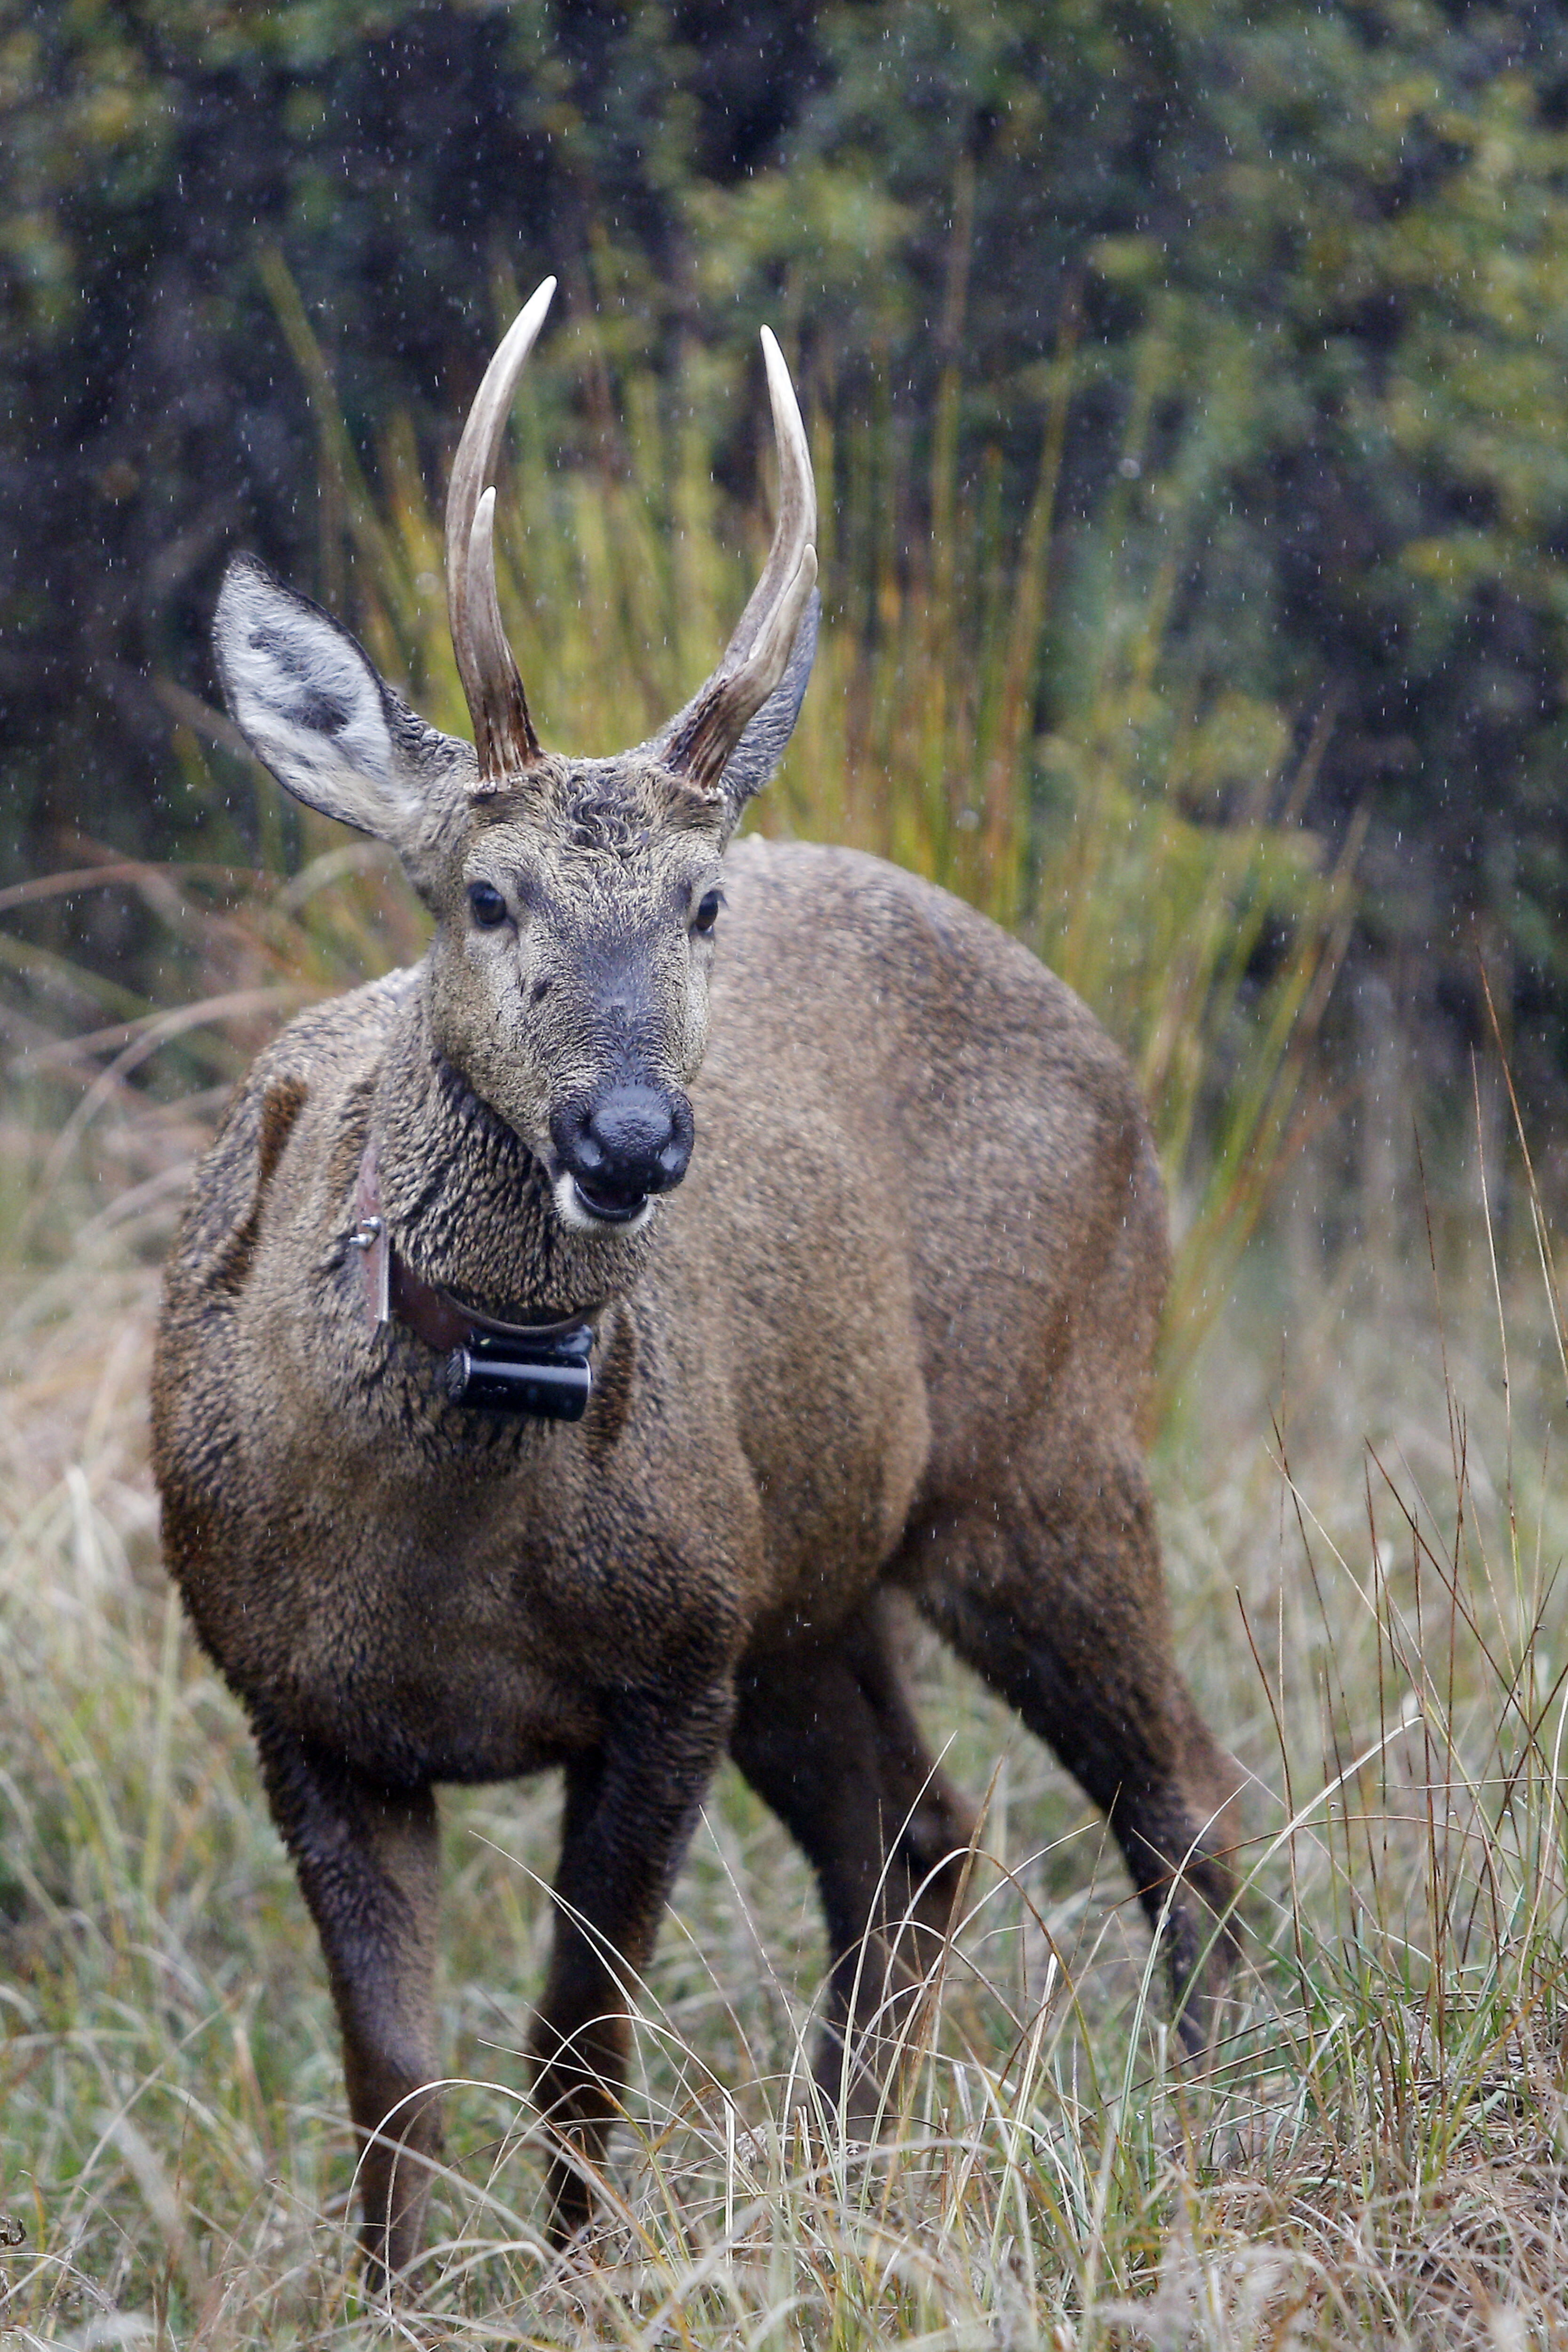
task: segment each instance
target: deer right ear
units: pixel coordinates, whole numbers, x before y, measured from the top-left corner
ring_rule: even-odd
[[[214,646],[230,713],[258,756],[290,794],[323,814],[402,849],[418,826],[422,799],[398,756],[392,726],[395,704],[357,643],[325,611],[282,584],[255,558],[243,554],[230,562],[215,614]]]

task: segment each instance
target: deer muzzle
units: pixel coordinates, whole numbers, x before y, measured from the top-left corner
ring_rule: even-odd
[[[617,1082],[585,1101],[557,1111],[551,1119],[551,1135],[561,1171],[571,1178],[577,1204],[595,1222],[626,1225],[639,1217],[650,1198],[673,1189],[682,1180],[689,1161],[695,1132],[690,1105],[683,1094],[644,1083]]]

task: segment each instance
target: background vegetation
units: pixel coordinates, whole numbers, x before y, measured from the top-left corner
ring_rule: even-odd
[[[815,412],[841,430],[873,416],[909,498],[892,543],[928,520],[929,452],[947,434],[960,483],[994,483],[999,551],[1017,543],[1062,352],[1075,353],[1052,561],[1058,612],[1074,613],[1112,546],[1172,568],[1165,638],[1196,699],[1234,688],[1272,710],[1300,752],[1322,730],[1306,814],[1337,839],[1369,820],[1359,951],[1414,1021],[1478,1028],[1471,938],[1478,923],[1530,1055],[1563,1005],[1563,680],[1568,668],[1567,27],[1535,0],[653,0],[632,10],[520,0],[77,1],[12,11],[0,39],[0,691],[5,702],[7,858],[58,865],[78,828],[121,845],[233,855],[232,824],[255,840],[247,785],[231,774],[204,801],[168,757],[171,720],[208,687],[203,635],[224,551],[243,539],[309,584],[317,553],[308,403],[260,263],[276,247],[302,294],[362,451],[404,415],[427,460],[448,439],[514,282],[561,273],[565,315],[663,373],[700,365],[721,479],[746,485],[756,428],[755,325],[768,317],[787,334]],[[549,350],[551,461],[581,464],[604,448],[605,407]],[[1048,733],[1074,692],[1071,633],[1027,688],[1033,722]],[[1177,452],[1188,489],[1180,535],[1136,469]],[[139,940],[132,910],[100,898],[83,922],[109,952]],[[333,603],[345,583],[323,557],[314,583]]]

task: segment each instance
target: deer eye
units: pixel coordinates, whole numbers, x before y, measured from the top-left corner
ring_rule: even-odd
[[[691,928],[694,933],[706,936],[713,931],[723,899],[722,895],[716,887],[706,892],[699,903],[692,919]]]
[[[485,929],[497,927],[507,919],[508,910],[504,896],[489,883],[477,882],[469,886],[468,896],[472,914],[477,923]]]

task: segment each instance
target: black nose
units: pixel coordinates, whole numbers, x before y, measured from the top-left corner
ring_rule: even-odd
[[[572,1174],[583,1201],[592,1213],[614,1222],[627,1221],[637,1213],[649,1195],[669,1191],[682,1180],[689,1161],[694,1132],[691,1110],[684,1097],[644,1084],[625,1083],[612,1086],[588,1102],[558,1111],[552,1118],[552,1137],[563,1166]]]

